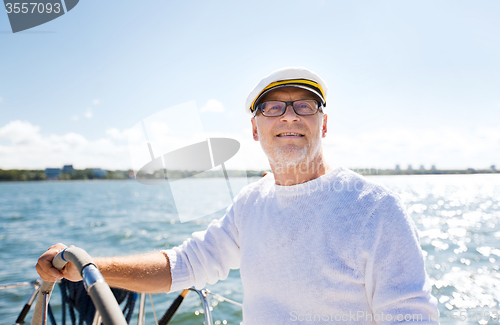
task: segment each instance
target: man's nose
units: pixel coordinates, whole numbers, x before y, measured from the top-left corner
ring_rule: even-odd
[[[292,105],[287,105],[286,110],[285,108],[285,113],[281,116],[281,120],[284,121],[296,121],[300,120],[299,115],[296,114]]]

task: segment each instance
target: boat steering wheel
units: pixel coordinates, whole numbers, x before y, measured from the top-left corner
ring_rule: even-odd
[[[69,262],[73,262],[82,276],[84,285],[102,319],[103,325],[127,325],[125,318],[110,288],[93,262],[91,257],[82,249],[75,247],[70,247],[65,249],[55,256],[52,262],[53,266],[60,270]],[[47,324],[47,312],[48,304],[55,282],[42,281],[31,323],[31,325]]]

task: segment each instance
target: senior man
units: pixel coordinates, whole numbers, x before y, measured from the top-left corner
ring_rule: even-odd
[[[407,214],[400,199],[388,190],[342,167],[334,168],[325,162],[321,142],[327,133],[327,115],[323,112],[326,106],[327,88],[323,80],[313,72],[302,68],[286,68],[274,72],[262,79],[248,97],[245,109],[251,114],[253,138],[260,143],[274,172],[243,188],[220,220],[214,220],[205,231],[195,233],[179,247],[160,252],[128,257],[96,258],[95,262],[109,285],[142,292],[171,292],[194,286],[201,288],[227,278],[230,269],[239,268],[244,289],[243,324],[287,324],[296,322],[358,324],[397,323],[403,321],[437,324],[438,313],[435,299],[431,296],[416,227]],[[82,279],[71,263],[60,273],[49,263],[64,245],[58,243],[40,257],[36,268],[42,279],[51,281],[63,277],[73,281]]]

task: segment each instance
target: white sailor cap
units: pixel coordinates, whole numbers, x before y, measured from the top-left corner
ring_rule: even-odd
[[[262,96],[272,90],[283,87],[296,87],[305,89],[310,91],[317,95],[322,101],[323,106],[326,106],[327,86],[325,82],[315,73],[307,69],[299,67],[287,67],[275,71],[262,79],[254,88],[247,97],[245,107],[245,111],[253,115],[254,110],[256,109],[255,105]]]

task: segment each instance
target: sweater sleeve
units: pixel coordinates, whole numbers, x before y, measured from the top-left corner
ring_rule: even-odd
[[[172,249],[162,251],[168,256],[170,264],[172,283],[170,292],[181,290],[194,286],[198,289],[202,289],[207,283],[214,284],[219,280],[223,280],[227,278],[230,269],[234,269],[239,268],[240,262],[240,255],[239,234],[234,219],[234,211],[233,204],[226,210],[226,215],[219,220],[213,220],[209,225],[207,230],[193,233],[191,238],[187,240],[181,245]]]
[[[365,286],[367,298],[372,310],[374,320],[379,324],[394,324],[402,321],[423,324],[438,324],[437,300],[431,295],[431,289],[425,269],[424,261],[416,226],[408,215],[400,199],[393,195],[386,195],[373,210],[368,219],[363,230],[361,245],[365,274]]]

